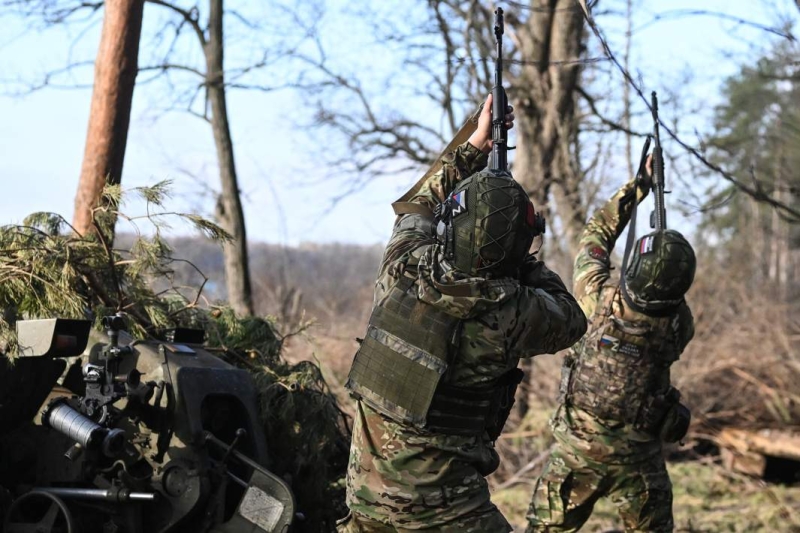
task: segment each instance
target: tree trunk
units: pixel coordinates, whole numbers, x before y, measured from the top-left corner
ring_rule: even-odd
[[[577,125],[574,119],[575,102],[580,70],[580,64],[549,65],[549,61],[567,61],[579,59],[584,49],[583,36],[584,17],[573,0],[531,0],[532,14],[526,22],[517,29],[520,50],[525,62],[515,83],[513,92],[518,140],[514,172],[515,176],[529,192],[536,207],[548,215],[547,202],[554,192],[555,209],[564,227],[564,235],[568,243],[567,252],[573,255],[586,214],[579,188],[582,176],[576,175],[569,155],[570,143],[575,139]]]
[[[530,0],[531,16],[516,28],[520,54],[525,62],[518,76],[512,80],[511,97],[515,108],[517,137],[514,167],[514,176],[527,190],[537,210],[549,217],[556,213],[561,223],[564,240],[558,247],[570,257],[563,262],[570,265],[577,248],[577,242],[586,220],[586,211],[580,186],[583,177],[575,167],[571,146],[577,141],[577,124],[574,110],[580,70],[578,64],[549,65],[549,61],[578,60],[583,52],[583,17],[574,0]],[[519,416],[524,417],[536,392],[531,386],[532,362],[522,363],[528,377],[517,398],[516,410]],[[554,210],[548,205],[552,197]]]
[[[79,234],[85,234],[92,231],[92,210],[99,204],[104,186],[108,183],[119,184],[121,180],[135,81],[138,69],[138,54],[142,23],[144,0],[108,0],[106,4],[101,39],[95,63],[95,75],[86,145],[75,203],[73,225]],[[113,224],[110,230],[113,239]]]
[[[238,184],[230,129],[228,120],[223,67],[223,0],[210,0],[209,23],[209,37],[204,49],[207,65],[207,95],[211,110],[211,120],[219,167],[222,192],[217,202],[216,213],[219,224],[233,236],[233,240],[223,245],[227,291],[229,304],[239,316],[253,315],[252,293],[248,260],[247,240],[243,212]]]

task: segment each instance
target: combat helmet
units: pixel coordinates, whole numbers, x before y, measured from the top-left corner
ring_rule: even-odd
[[[635,244],[632,257],[624,272],[625,299],[635,310],[653,314],[662,311],[668,311],[683,300],[685,294],[692,285],[696,268],[696,259],[694,250],[687,240],[677,231],[668,229],[653,232],[638,239]]]
[[[538,214],[524,189],[505,171],[491,170],[487,168],[460,182],[446,200],[437,207],[435,212],[437,238],[443,246],[445,256],[456,269],[471,276],[494,277],[516,276],[521,263],[528,253],[534,237],[545,232],[544,218]]]

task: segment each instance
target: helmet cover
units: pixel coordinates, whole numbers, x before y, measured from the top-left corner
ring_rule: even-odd
[[[650,233],[638,239],[634,248],[632,258],[624,273],[625,285],[634,302],[646,310],[658,310],[672,307],[681,301],[693,283],[696,267],[696,259],[694,249],[681,234],[674,230],[662,230]]]
[[[437,233],[444,246],[446,256],[458,270],[470,275],[502,277],[515,276],[523,260],[527,255],[534,237],[544,232],[544,219],[538,214],[524,189],[512,177],[508,172],[485,169],[460,182],[444,203],[437,207],[436,216],[438,220]]]

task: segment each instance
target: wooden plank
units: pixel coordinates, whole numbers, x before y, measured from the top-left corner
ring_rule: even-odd
[[[721,448],[721,455],[723,467],[727,470],[744,474],[761,478],[764,474],[766,469],[766,457],[760,454],[748,452],[742,453],[726,448]]]
[[[770,429],[758,430],[752,430],[725,428],[720,433],[717,439],[719,446],[730,449],[741,455],[745,455],[749,453],[754,453],[800,461],[800,433],[790,431]]]

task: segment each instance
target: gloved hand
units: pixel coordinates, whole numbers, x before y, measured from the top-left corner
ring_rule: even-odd
[[[520,282],[522,285],[534,287],[538,286],[541,280],[543,273],[548,270],[543,261],[538,260],[535,255],[531,254],[526,257],[521,266],[520,271]]]
[[[644,172],[639,174],[637,177],[637,183],[642,189],[650,191],[653,183],[652,178],[652,173],[653,155],[651,152],[647,157],[645,164]]]

